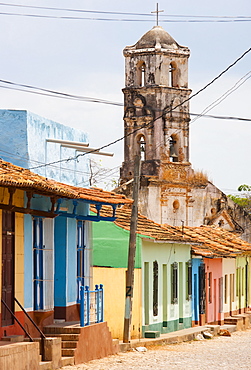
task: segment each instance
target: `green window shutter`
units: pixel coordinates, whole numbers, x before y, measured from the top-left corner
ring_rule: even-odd
[[[192,294],[192,267],[191,260],[190,260],[186,262],[186,298],[187,300],[191,300]]]
[[[175,263],[171,264],[171,283],[172,287],[171,294],[172,292],[171,299],[171,303],[173,304],[177,304],[178,302],[178,266],[177,262],[173,262]]]

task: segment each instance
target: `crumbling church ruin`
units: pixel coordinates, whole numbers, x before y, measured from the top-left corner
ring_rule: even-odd
[[[188,60],[190,53],[189,49],[179,45],[161,26],[155,26],[149,31],[133,46],[128,46],[124,49],[125,63],[124,116],[124,161],[121,168],[120,181],[121,185],[119,189],[128,196],[132,196],[132,182],[134,170],[134,159],[136,153],[141,153],[141,176],[139,200],[139,211],[149,218],[161,224],[197,226],[214,224],[230,231],[239,233],[242,238],[250,242],[251,219],[248,214],[211,183],[203,173],[194,171],[189,160],[189,98],[191,91],[188,86]]]

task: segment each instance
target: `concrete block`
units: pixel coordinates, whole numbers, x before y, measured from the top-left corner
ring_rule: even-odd
[[[22,335],[12,335],[3,337],[2,338],[1,340],[3,341],[12,342],[10,343],[23,342],[24,340],[24,336]]]
[[[61,338],[59,337],[56,337],[52,338],[45,338],[44,341],[44,351],[45,361],[51,361],[52,367],[50,368],[55,369],[59,368],[62,366],[61,361]]]
[[[63,357],[62,360],[62,366],[74,365],[75,364],[74,357]]]
[[[220,325],[206,325],[206,326],[214,336],[218,335],[218,334],[220,330]]]

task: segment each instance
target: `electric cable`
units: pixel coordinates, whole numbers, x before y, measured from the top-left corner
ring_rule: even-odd
[[[246,55],[251,51],[251,47],[248,49],[239,57],[232,63],[208,83],[203,87],[182,102],[171,108],[165,112],[165,114],[169,113],[173,111],[177,108],[181,106],[185,103],[189,101],[205,90],[221,77],[224,74],[228,71],[242,59]],[[117,143],[118,142],[140,130],[144,127],[150,126],[152,124],[157,120],[163,117],[163,113],[161,115],[152,120],[147,124],[143,125],[140,127],[128,133],[122,137],[115,140],[98,148],[98,150],[101,150],[106,148]],[[79,154],[75,157],[74,158],[70,157],[65,161],[68,161],[73,160],[73,159],[81,157],[79,156],[84,156],[93,152],[93,151],[94,150]],[[55,161],[50,163],[50,164],[54,164],[59,163],[59,161]],[[40,166],[39,166],[31,168],[31,169],[40,168]],[[46,166],[48,165],[47,163]]]
[[[199,115],[190,122],[190,124],[191,124],[211,110],[218,105],[223,101],[230,95],[242,86],[251,76],[251,71],[250,71],[247,73],[240,79],[228,90],[218,98],[212,103],[205,108],[204,109],[201,113],[201,115]],[[233,119],[233,116],[232,118],[228,117],[229,118],[225,117],[222,119]],[[239,119],[242,120],[247,120],[245,119]],[[208,116],[211,118],[213,117]]]
[[[146,16],[155,17],[155,15],[150,13],[142,13],[124,12],[110,11],[88,10],[81,9],[63,8],[54,7],[36,6],[32,5],[16,4],[12,4],[0,2],[0,6],[18,7],[20,8],[41,9],[45,10],[62,11],[74,12],[87,13],[105,14],[124,15],[142,16]],[[243,18],[241,19],[251,18],[251,16],[227,16],[223,15],[223,16],[201,15],[172,15],[168,14],[169,17],[179,17],[200,18],[216,18],[214,19],[220,18],[224,18],[228,19],[235,18]],[[160,14],[159,13],[159,17],[165,17],[168,15]]]

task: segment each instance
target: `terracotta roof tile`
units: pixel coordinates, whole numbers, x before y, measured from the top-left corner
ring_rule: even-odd
[[[138,216],[138,222],[137,233],[146,236],[153,238],[160,241],[190,242],[193,254],[208,257],[235,257],[244,254],[251,254],[251,245],[233,233],[225,230],[219,227],[214,226],[184,227],[183,230],[179,227],[175,227],[168,225],[162,225],[158,224],[144,216],[140,214]],[[122,207],[117,209],[115,224],[123,229],[130,230],[131,207],[128,204]],[[101,210],[100,215],[108,217],[112,215],[109,207],[103,206]],[[95,207],[91,207],[92,211],[96,212]]]
[[[138,213],[137,233],[144,236],[153,238],[160,241],[162,240],[165,241],[189,242],[190,243],[195,242],[192,238],[187,235],[184,235],[180,229],[178,228],[170,226],[165,226],[158,224],[144,216]],[[121,208],[117,208],[116,213],[116,220],[113,222],[118,226],[129,231],[130,227],[131,207],[128,205],[126,205]],[[110,208],[103,206],[99,214],[102,216],[108,217],[112,215]],[[96,212],[95,207],[91,207],[92,212]]]
[[[61,183],[36,174],[31,171],[4,161],[0,159],[0,186],[19,188],[23,190],[33,190],[45,195],[74,199],[81,199],[92,202],[99,202],[107,204],[120,204],[131,203],[132,201],[123,195],[119,195],[111,192],[103,191],[102,189],[94,188],[89,189],[77,187]]]
[[[202,243],[199,248],[192,246],[192,250],[194,254],[205,256],[220,257],[234,257],[240,255],[247,254],[251,254],[251,245],[232,232],[227,231],[222,228],[214,226],[206,226],[204,225],[199,227],[184,227],[184,232],[185,234],[198,240],[198,242]]]

